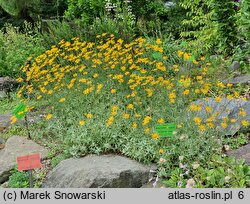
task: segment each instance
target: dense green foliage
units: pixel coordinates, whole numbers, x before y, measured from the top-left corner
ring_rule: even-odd
[[[28,20],[32,20],[32,15],[38,13],[38,11],[40,0],[1,0],[0,3],[0,7],[1,7],[8,13],[14,16],[15,16]]]
[[[20,32],[19,28],[12,27],[11,25],[6,25],[5,30],[1,31],[0,32],[0,76],[15,76],[20,75],[20,66],[24,64],[29,56],[39,54],[40,52],[44,50],[44,48],[42,44],[42,39],[37,37],[34,33],[34,29],[31,33],[31,26],[30,24],[26,24],[25,28],[26,32],[24,33]],[[30,34],[33,33],[33,35]]]

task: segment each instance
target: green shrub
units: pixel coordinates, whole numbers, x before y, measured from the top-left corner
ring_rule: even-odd
[[[10,25],[6,25],[6,26],[0,33],[0,76],[10,76],[14,77],[21,74],[19,68],[24,64],[28,57],[37,55],[44,51],[44,48],[42,44],[42,39],[38,38],[36,34],[32,30],[29,24],[26,24],[26,31],[22,32],[17,28]]]

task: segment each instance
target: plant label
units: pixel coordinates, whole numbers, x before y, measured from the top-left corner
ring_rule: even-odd
[[[30,170],[38,168],[41,168],[40,154],[34,154],[30,155],[17,157],[18,170],[21,171],[26,170]]]
[[[26,111],[27,106],[21,103],[12,113],[14,114],[12,115],[15,115],[18,120],[20,120],[26,115],[28,111]]]
[[[160,52],[156,52],[152,54],[152,57],[155,59],[161,59],[162,57],[161,53]]]
[[[159,124],[155,125],[155,129],[156,133],[158,133],[160,137],[170,137],[175,135],[176,125],[173,123],[169,123],[167,124]]]

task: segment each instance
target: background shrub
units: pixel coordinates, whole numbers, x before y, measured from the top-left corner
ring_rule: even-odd
[[[31,30],[30,24],[26,24],[26,29],[22,33],[19,28],[10,25],[6,25],[6,27],[0,31],[0,46],[1,44],[0,51],[0,76],[10,76],[14,77],[21,74],[20,67],[24,64],[28,57],[41,53],[44,49],[42,39],[37,36],[36,32]]]

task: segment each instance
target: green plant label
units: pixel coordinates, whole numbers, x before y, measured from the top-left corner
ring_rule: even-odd
[[[12,112],[14,116],[15,115],[18,120],[21,120],[28,112],[29,111],[25,111],[27,106],[21,103],[22,104],[18,104],[20,105]]]
[[[160,52],[156,52],[152,54],[152,56],[154,59],[158,59],[162,58],[162,56]]]
[[[191,56],[189,60],[191,61],[195,60],[195,57],[193,56]]]
[[[179,45],[183,47],[186,46],[186,41],[184,41]]]
[[[168,123],[166,124],[159,124],[155,125],[155,129],[156,133],[158,133],[160,137],[170,137],[175,135],[176,125],[173,123]]]

